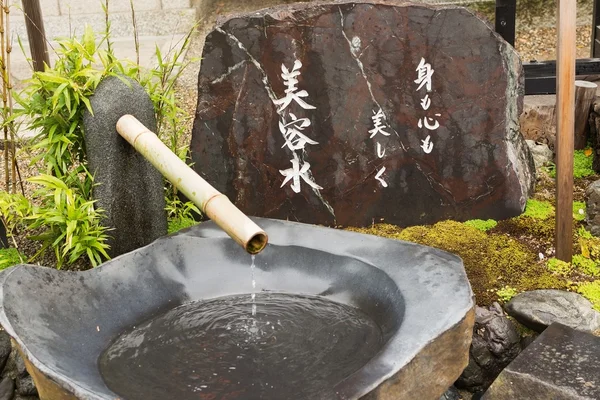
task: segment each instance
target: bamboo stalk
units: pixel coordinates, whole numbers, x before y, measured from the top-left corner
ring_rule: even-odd
[[[557,190],[556,197],[556,230],[555,234],[556,258],[568,262],[572,262],[573,238],[573,218],[572,214],[573,192],[573,166],[574,144],[575,62],[576,34],[576,0],[558,0],[558,27],[557,70],[557,169],[556,186]]]
[[[2,98],[3,106],[2,115],[5,119],[7,115],[7,90],[5,77],[6,75],[5,41],[5,23],[4,0],[0,0],[0,59],[1,63],[0,68],[1,68],[0,72],[2,76]],[[10,192],[10,180],[9,157],[9,141],[8,126],[3,123],[4,141],[4,163],[5,179],[6,191]]]
[[[124,138],[186,196],[200,208],[202,212],[218,225],[250,254],[257,254],[264,249],[268,242],[267,234],[235,206],[231,203],[229,199],[214,188],[189,167],[175,154],[152,132],[134,117],[130,115],[125,115],[118,120],[117,131]]]
[[[6,82],[8,101],[8,115],[13,116],[13,106],[11,73],[10,72],[12,47],[10,25],[10,5],[7,0],[4,7],[4,11],[6,22],[6,78]],[[16,193],[17,175],[16,136],[15,138],[14,123],[12,120],[9,124],[10,140],[11,141],[12,165],[11,177],[12,183],[12,193]]]

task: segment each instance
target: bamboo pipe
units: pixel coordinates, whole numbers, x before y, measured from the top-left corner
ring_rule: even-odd
[[[243,247],[249,254],[257,254],[263,250],[268,242],[267,234],[236,207],[229,199],[214,188],[188,166],[176,155],[153,133],[134,117],[130,115],[125,115],[118,120],[116,128],[119,134],[126,140],[185,195],[201,209],[203,213],[218,225],[235,241]]]

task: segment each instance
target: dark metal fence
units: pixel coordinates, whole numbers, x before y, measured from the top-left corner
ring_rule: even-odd
[[[530,62],[524,63],[525,75],[525,88],[526,94],[552,94],[556,92],[556,61],[544,61],[542,62]],[[592,19],[592,33],[591,54],[589,59],[578,59],[576,63],[576,76],[591,76],[596,75],[600,76],[600,0],[594,0],[593,14]],[[516,12],[516,0],[496,0],[495,27],[496,31],[508,42],[514,46],[515,40]]]

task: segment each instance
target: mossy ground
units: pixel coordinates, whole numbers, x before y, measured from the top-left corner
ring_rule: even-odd
[[[431,226],[416,226],[404,228],[388,224],[378,224],[365,228],[347,228],[353,231],[395,239],[409,241],[442,249],[460,256],[463,260],[468,277],[476,297],[477,304],[485,306],[495,301],[506,301],[511,293],[539,289],[556,289],[577,291],[589,298],[600,310],[600,238],[591,237],[583,228],[584,220],[580,210],[585,207],[583,203],[573,203],[573,251],[575,255],[573,263],[559,264],[554,258],[555,213],[553,201],[549,201],[554,195],[552,186],[545,177],[540,188],[542,193],[529,201],[525,213],[517,217],[501,221],[495,225],[486,221],[467,222],[443,221]],[[576,179],[576,186],[587,186],[590,178]]]

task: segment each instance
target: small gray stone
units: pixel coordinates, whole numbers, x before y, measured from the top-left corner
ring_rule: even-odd
[[[554,322],[558,322],[562,324],[579,330],[590,331],[595,331],[600,329],[600,313],[594,310],[591,303],[582,296],[576,293],[557,290],[536,290],[522,293],[514,297],[506,306],[507,313],[519,322],[529,328],[537,332],[541,332]]]
[[[586,206],[586,210],[587,218],[586,216],[587,229],[595,236],[600,236],[600,180],[597,180],[588,186],[585,193]]]
[[[99,207],[105,210],[104,225],[113,229],[109,234],[110,256],[115,257],[144,246],[167,233],[167,223],[165,211],[164,182],[162,175],[116,132],[116,122],[125,114],[132,114],[150,130],[156,132],[156,124],[153,105],[147,93],[138,83],[130,80],[130,87],[117,77],[108,77],[100,84],[90,100],[94,114],[84,113],[85,137],[90,172],[95,176],[95,185],[93,195]]]
[[[507,365],[521,352],[520,341],[520,336],[513,322],[507,318],[498,303],[494,303],[489,309],[476,306],[476,319],[470,351],[469,364],[455,383],[456,387],[473,392],[483,391],[490,385],[502,370]]]
[[[16,379],[22,377],[27,376],[28,373],[26,369],[24,361],[20,354],[15,347],[13,347],[4,369],[2,372],[2,376],[7,376],[12,379]]]
[[[461,397],[459,392],[457,388],[453,386],[451,386],[440,398],[439,400],[461,400],[462,397]]]
[[[532,140],[525,140],[530,150],[533,157],[534,162],[536,169],[538,169],[543,166],[553,161],[553,153],[547,144],[539,143]]]
[[[14,394],[15,388],[14,380],[9,377],[4,377],[0,382],[0,400],[12,400]]]
[[[6,331],[2,330],[0,333],[0,370],[1,372],[4,368],[12,350],[12,346],[10,337]]]
[[[484,395],[483,400],[513,400],[517,399],[538,400],[585,400],[600,399],[600,339],[588,333],[578,331],[555,322],[548,328],[501,373]]]
[[[36,389],[32,376],[27,375],[23,377],[18,377],[16,381],[16,390],[19,395],[26,396],[32,396],[37,395],[37,387]]]

